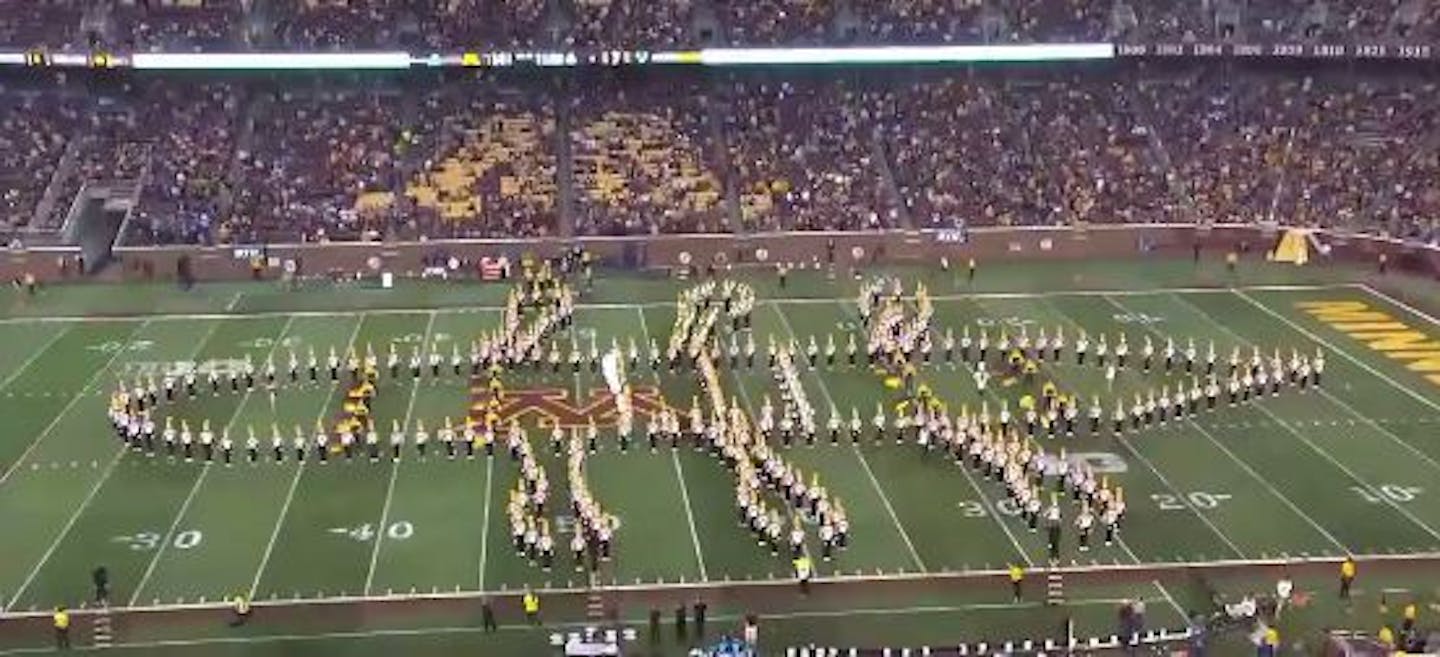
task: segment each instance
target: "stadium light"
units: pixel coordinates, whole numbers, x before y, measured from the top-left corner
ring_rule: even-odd
[[[198,54],[176,53],[137,53],[132,56],[132,66],[136,69],[165,70],[285,70],[328,69],[372,70],[407,69],[411,67],[411,56],[405,52],[368,52],[338,53],[210,53]]]
[[[725,48],[700,50],[699,59],[702,64],[715,66],[736,65],[819,64],[881,64],[1045,61],[1065,61],[1115,58],[1115,45],[1108,43],[1079,43],[1071,44],[916,46],[822,48]]]

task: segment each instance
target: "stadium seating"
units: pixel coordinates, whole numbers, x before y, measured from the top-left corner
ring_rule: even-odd
[[[240,0],[122,0],[116,4],[113,15],[116,30],[119,36],[118,44],[130,50],[143,51],[221,51],[234,49],[244,41],[238,33],[242,27],[242,5]]]
[[[435,94],[425,99],[422,122],[428,128],[423,132],[437,136],[434,144],[419,144],[425,162],[406,185],[402,202],[414,204],[411,235],[462,237],[539,236],[555,233],[558,207],[555,154],[549,145],[555,138],[556,124],[552,111],[539,103]],[[374,198],[376,205],[391,203],[385,198]]]
[[[89,3],[79,0],[0,0],[0,45],[12,48],[47,48],[56,49],[79,48],[89,45],[81,38],[80,24],[81,18]]]
[[[743,229],[750,231],[876,229],[899,226],[899,206],[883,180],[881,150],[874,136],[861,93],[839,83],[779,80],[735,81],[729,88],[726,135],[731,163],[740,192],[740,215]]]
[[[75,104],[50,95],[37,93],[4,97],[0,104],[0,225],[6,230],[31,225],[35,211],[80,120],[80,112]]]
[[[721,183],[714,170],[714,159],[719,155],[711,138],[701,95],[693,86],[668,103],[664,94],[674,92],[674,85],[661,80],[628,90],[611,85],[588,87],[572,99],[571,143],[577,192],[576,232],[582,234],[643,234],[665,232],[728,232],[728,219],[723,209]]]
[[[71,0],[0,0],[0,46],[18,47],[155,49],[178,50],[288,47],[309,49],[424,48],[478,49],[547,47],[660,48],[725,43],[733,45],[814,45],[855,42],[910,43],[962,43],[1160,40],[1173,42],[1235,38],[1252,42],[1326,40],[1408,41],[1434,43],[1440,36],[1434,9],[1419,1],[1349,0],[1297,3],[1193,2],[1181,0],[1094,2],[1083,0],[1028,0],[995,4],[976,0],[854,0],[845,4],[811,0],[758,0],[754,1],[674,0],[640,3],[617,0],[436,0],[420,3],[397,0],[274,0],[262,3],[237,0],[115,0],[114,4]]]
[[[893,229],[999,225],[1075,225],[1136,222],[1282,222],[1377,233],[1430,242],[1440,239],[1440,148],[1440,89],[1424,71],[1400,67],[1360,77],[1343,68],[1298,71],[1270,66],[1135,68],[1113,63],[1100,68],[1044,70],[879,69],[799,75],[751,70],[711,76],[586,72],[559,86],[543,77],[445,77],[400,82],[229,80],[136,77],[120,85],[50,86],[16,81],[0,103],[0,219],[6,232],[59,229],[86,185],[120,184],[136,192],[125,238],[129,243],[222,243],[264,241]]]

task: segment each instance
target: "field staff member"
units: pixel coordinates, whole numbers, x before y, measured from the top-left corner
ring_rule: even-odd
[[[802,554],[793,560],[793,564],[795,569],[796,577],[799,583],[802,593],[808,595],[809,591],[809,585],[813,572],[813,566],[810,558],[806,554]]]
[[[230,624],[233,627],[243,626],[248,620],[251,613],[251,607],[250,602],[244,594],[238,594],[232,600],[232,607],[234,616]]]
[[[68,650],[70,647],[69,630],[70,624],[70,617],[66,607],[57,607],[53,615],[53,622],[57,650]]]
[[[540,602],[538,596],[527,589],[522,598],[522,604],[528,623],[532,625],[539,626],[542,622],[540,616]]]
[[[1023,568],[1017,564],[1011,564],[1009,568],[1009,577],[1012,587],[1013,601],[1019,603],[1022,599],[1022,590],[1025,573]]]
[[[108,586],[109,582],[108,571],[104,566],[99,566],[92,571],[92,580],[94,587],[94,601],[98,604],[108,604],[109,596],[109,590]]]
[[[482,599],[482,627],[486,633],[491,633],[497,631],[498,627],[492,606],[489,596]]]
[[[1346,557],[1340,567],[1340,588],[1339,597],[1343,600],[1349,600],[1352,585],[1357,573],[1357,563],[1350,557]]]

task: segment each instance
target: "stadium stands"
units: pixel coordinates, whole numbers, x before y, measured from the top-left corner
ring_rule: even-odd
[[[570,101],[573,115],[570,137],[577,195],[576,232],[580,234],[643,234],[665,232],[724,232],[730,229],[723,206],[722,191],[715,164],[720,155],[713,141],[713,127],[709,124],[705,94],[691,82],[677,95],[675,82],[662,79],[629,86],[583,84]]]
[[[423,158],[407,182],[399,213],[409,235],[432,237],[546,236],[556,232],[558,214],[557,157],[549,145],[555,141],[557,128],[553,110],[538,98],[519,94],[496,96],[462,88],[431,92],[421,104],[418,135],[429,135],[413,144],[419,158]],[[376,205],[389,203],[382,197],[376,197]]]
[[[875,137],[864,93],[834,81],[794,81],[783,79],[734,80],[728,89],[730,106],[725,116],[729,160],[739,187],[741,227],[747,231],[790,230],[850,230],[895,227],[901,225],[897,201],[884,178],[882,150]]]
[[[171,108],[165,130],[155,134],[151,156],[151,168],[142,188],[139,207],[132,216],[128,240],[140,243],[209,243],[231,198],[229,181],[235,163],[240,101],[235,88],[220,83],[182,87],[157,85],[147,97],[155,105]]]
[[[62,227],[86,185],[120,184],[136,194],[125,238],[132,243],[633,234],[792,230],[862,230],[997,225],[1263,221],[1350,228],[1427,241],[1440,239],[1440,194],[1431,183],[1440,171],[1440,94],[1429,71],[1414,67],[1271,65],[1232,59],[1210,65],[1144,62],[1038,70],[1026,67],[765,72],[746,70],[704,75],[574,72],[510,76],[502,93],[491,78],[439,77],[417,81],[149,78],[127,75],[48,86],[29,73],[10,71],[0,81],[0,222],[7,232]],[[1146,42],[1237,39],[1252,41],[1440,40],[1440,20],[1420,2],[1359,0],[1297,4],[1026,0],[1002,5],[975,0],[769,0],[740,3],[670,0],[643,5],[615,0],[518,1],[198,0],[0,0],[0,46],[149,51],[260,49],[685,47],[704,44],[964,43],[1099,40]]]
[[[0,0],[0,46],[62,48],[87,46],[147,50],[267,48],[277,45],[309,49],[401,47],[428,48],[524,48],[533,46],[627,48],[691,47],[719,41],[733,45],[811,45],[855,41],[894,43],[967,43],[1144,40],[1185,41],[1236,38],[1252,41],[1360,40],[1385,41],[1400,38],[1433,44],[1440,36],[1434,9],[1419,0],[1340,0],[1303,3],[1163,0],[1149,3],[1042,0],[996,3],[979,0],[854,0],[845,4],[811,0],[758,0],[747,2],[679,0],[639,3],[616,0],[435,0],[419,3],[396,0],[117,0],[110,2],[81,2],[77,0]]]
[[[125,49],[138,51],[215,51],[232,50],[244,42],[240,35],[243,10],[241,0],[122,0],[115,5],[113,17],[118,37],[115,41]]]
[[[31,225],[38,205],[80,121],[80,111],[75,103],[49,94],[30,93],[21,95],[6,94],[0,102],[0,224],[6,230]]]
[[[616,74],[580,76],[569,87],[517,78],[502,89],[490,78],[449,78],[403,86],[331,81],[318,85],[148,79],[87,94],[74,89],[18,91],[7,96],[0,124],[0,198],[6,229],[58,230],[85,186],[124,184],[139,191],[125,238],[130,243],[173,243],[828,230],[1145,222],[1284,222],[1373,232],[1426,241],[1440,239],[1440,195],[1430,183],[1440,174],[1440,91],[1427,76],[1403,70],[1359,78],[1341,70],[1305,75],[1268,68],[1137,70],[1116,64],[1104,70],[1033,72],[916,69],[868,74],[787,76],[752,71],[705,78]]]
[[[88,45],[80,36],[80,21],[88,3],[78,0],[0,0],[0,45],[18,48],[49,48],[54,49],[77,48]]]

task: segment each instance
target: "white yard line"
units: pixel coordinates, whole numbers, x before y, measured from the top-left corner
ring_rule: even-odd
[[[1395,388],[1434,410],[1440,411],[1440,404],[1372,367],[1345,350],[1339,348],[1330,342],[1264,305],[1242,291],[1236,290],[1235,295],[1315,342],[1323,346]],[[1440,465],[1431,456],[1387,430],[1381,429],[1389,438],[1439,471]],[[1368,422],[1369,418],[1357,411],[1348,404],[1341,401],[1325,388],[1319,388],[1320,392],[1337,405],[1359,418]],[[1206,316],[1211,316],[1178,295],[1174,295]]]
[[[1440,320],[1429,314],[1375,288],[1367,284],[1362,283],[1358,286],[1370,294],[1386,301],[1419,317],[1436,326],[1440,326]]]
[[[856,456],[880,499],[895,528],[905,544],[912,559],[921,572],[929,571],[900,520],[891,501],[873,471],[862,449],[857,445],[852,444],[852,451]],[[770,307],[779,317],[791,339],[798,344],[799,339],[783,310],[777,304],[771,303]],[[819,389],[831,408],[838,408],[823,378],[811,371],[809,376],[819,382]],[[829,303],[838,303],[835,299],[829,299]]]
[[[1046,570],[1069,576],[1133,573],[1147,574],[1162,571],[1228,570],[1238,568],[1274,568],[1341,564],[1342,556],[1320,557],[1284,557],[1253,559],[1182,562],[1132,563],[1061,566]],[[350,595],[301,599],[254,601],[254,607],[277,609],[362,603],[403,603],[411,601],[456,600],[477,600],[487,595],[518,596],[518,589],[487,591],[462,591],[364,596]],[[961,571],[933,571],[926,573],[889,573],[881,575],[843,575],[819,576],[813,581],[823,584],[852,584],[949,580],[966,581],[982,578],[1003,578],[1009,574],[1006,569],[976,569]],[[698,582],[661,582],[618,584],[600,587],[603,591],[615,593],[712,590],[715,584]],[[160,613],[203,610],[227,610],[231,605],[222,599],[210,602],[162,604],[126,608],[128,613]],[[1351,554],[1359,562],[1430,564],[1440,559],[1440,552],[1429,551],[1400,554]],[[737,588],[794,588],[794,578],[733,581],[723,586]],[[590,587],[538,587],[533,591],[540,596],[589,593]],[[0,615],[4,620],[49,619],[50,611],[12,612]],[[75,610],[71,617],[84,617],[96,610]]]
[[[671,458],[684,505],[690,535],[698,568],[702,581],[708,581],[709,579],[697,530],[693,511],[683,470],[676,450],[671,450]],[[643,338],[646,344],[650,343],[651,337],[643,308],[637,306],[635,310],[639,316]],[[661,384],[659,373],[652,369],[652,376],[658,388]]]
[[[1135,447],[1123,435],[1119,435],[1116,440],[1144,464],[1155,476],[1165,488],[1169,489],[1182,504],[1187,508],[1204,524],[1239,558],[1247,558],[1244,553],[1225,532],[1212,522],[1210,518],[1190,502],[1188,495],[1172,484],[1153,462]],[[1073,327],[1083,333],[1085,329],[1069,315],[1052,305],[1051,309]],[[1104,298],[1125,313],[1125,308],[1108,297]],[[1147,325],[1145,329],[1160,337],[1165,337]],[[1058,369],[1055,375],[1059,378]]]
[[[1363,423],[1384,434],[1403,448],[1438,471],[1440,471],[1440,464],[1429,454],[1419,449],[1411,443],[1401,438],[1396,434],[1361,412],[1329,391],[1329,388],[1316,388],[1319,392],[1333,403],[1346,411]]]
[[[961,464],[959,468],[989,516],[1002,530],[1028,568],[1033,568],[1035,564],[1029,553],[1025,550],[1012,530],[1008,525],[974,478],[967,465]]]
[[[1358,475],[1347,466],[1324,449],[1312,441],[1301,432],[1294,429],[1291,424],[1277,416],[1262,404],[1257,404],[1256,407],[1287,431],[1298,438],[1318,454],[1334,465],[1354,481],[1369,490],[1377,497],[1421,528],[1436,540],[1440,542],[1440,533],[1388,496],[1378,493],[1376,487]]]
[[[305,460],[295,466],[295,471],[288,486],[287,493],[269,538],[258,567],[252,579],[252,583],[246,596],[247,600],[253,600],[255,596],[263,574],[272,555],[284,519],[287,515],[293,500],[304,470]]]
[[[388,485],[380,519],[379,528],[376,534],[366,578],[364,590],[367,595],[371,592],[375,573],[384,536],[387,532],[389,514],[399,470],[403,463],[392,463]],[[402,430],[413,433],[411,423],[421,379],[417,377],[413,383],[404,417],[401,424]],[[427,356],[434,351],[431,339],[437,314],[431,311],[424,332],[421,345]]]
[[[206,461],[199,475],[149,562],[126,606],[134,606],[141,597],[142,592],[160,561],[166,549],[173,540],[178,528],[185,518],[191,505],[212,467],[212,461]],[[248,404],[253,395],[253,387],[246,389],[222,430],[222,435],[227,434]],[[291,317],[282,325],[266,355],[267,359],[272,358],[293,324],[295,318]]]
[[[976,480],[973,474],[968,467],[962,465],[958,468],[976,495],[977,499],[993,522],[1000,528],[1014,548],[1017,554],[1025,563],[1027,568],[1033,568],[1035,564],[1029,553],[1022,545],[1013,531],[1006,522],[1004,515],[999,512],[995,505]],[[851,329],[845,329],[849,333],[855,333]],[[860,339],[864,339],[863,334]]]
[[[56,315],[41,317],[0,317],[0,324],[29,323],[132,321],[151,319],[208,320],[242,317],[251,318],[282,317],[319,318],[352,316],[356,312],[377,316],[428,313],[468,313],[497,310],[501,304],[478,306],[379,308],[345,312],[329,311],[273,311],[234,313],[173,313],[104,315],[100,316]],[[1031,292],[1000,292],[943,294],[930,296],[933,301],[949,301],[971,299],[1016,299],[1079,296],[1146,296],[1176,293],[1196,294],[1211,293],[1228,293],[1233,289],[1261,291],[1315,291],[1349,289],[1363,289],[1362,285],[1351,283],[1335,284],[1293,285],[1258,285],[1239,288],[1215,287],[1177,287],[1142,290],[1110,289],[1086,289]],[[674,300],[631,303],[576,303],[576,309],[628,309],[636,306],[662,308],[672,308]],[[791,305],[816,305],[836,303],[835,297],[779,297],[765,302]]]
[[[86,496],[76,508],[48,548],[1,611],[10,611],[20,599],[67,536],[82,514],[89,506],[100,489],[109,478],[125,453],[125,449],[119,449],[111,460],[102,474],[96,481]]]
[[[127,452],[127,447],[121,446],[86,496],[73,512],[60,532],[3,609],[9,610],[22,596],[70,532],[114,471]],[[107,363],[97,369],[96,373],[82,389],[56,417],[41,435],[41,439],[49,433],[80,399],[85,396],[85,392],[115,361],[123,350],[118,350]],[[212,337],[222,321],[216,320],[196,342],[189,359],[198,355],[205,345]],[[147,320],[138,326],[127,336],[127,340],[151,323]],[[38,437],[31,449],[40,441]],[[17,467],[21,460],[17,460]]]
[[[51,347],[74,328],[73,324],[55,332],[43,345],[36,349],[0,384],[0,390],[7,389],[41,356],[47,352]]]
[[[126,605],[127,607],[135,605],[153,573],[165,549],[166,545],[172,541],[173,537],[211,469],[212,463],[206,461],[176,515],[167,529],[136,586]],[[232,417],[238,416],[238,409]]]
[[[1351,550],[1323,526],[1286,496],[1219,440],[1192,417],[1187,416],[1185,421],[1208,439],[1217,448],[1225,454],[1250,476],[1290,509],[1314,528],[1344,553],[1350,554]],[[1106,296],[1107,301],[1123,312],[1130,312],[1126,307]],[[1232,332],[1231,335],[1242,342],[1249,343]],[[1223,327],[1228,333],[1228,328]]]
[[[1246,462],[1240,458],[1200,424],[1189,419],[1190,424],[1246,472],[1293,512],[1304,520],[1345,554],[1352,554],[1350,548],[1340,541],[1322,525],[1272,485]]]
[[[1376,490],[1374,486],[1360,476],[1326,450],[1312,441],[1300,431],[1295,430],[1291,423],[1281,418],[1271,411],[1263,404],[1252,405],[1269,417],[1292,435],[1308,446],[1317,454],[1331,463],[1354,481],[1372,492]],[[1440,541],[1440,533],[1393,500],[1388,496],[1377,494],[1377,497],[1425,531],[1435,539]],[[1172,295],[1177,299],[1193,308],[1211,323],[1243,343],[1253,346],[1255,344],[1239,335],[1209,314],[1178,295]],[[1323,344],[1322,340],[1250,298],[1242,293],[1236,292],[1239,296],[1269,314],[1288,323],[1297,330]],[[1327,344],[1327,347],[1334,351],[1334,347]]]
[[[476,625],[418,628],[400,628],[294,634],[271,634],[228,636],[193,639],[176,639],[117,643],[108,648],[100,648],[92,645],[76,646],[73,651],[152,649],[231,645],[261,645],[273,643],[323,641],[393,637],[459,635],[484,633],[485,629]],[[877,607],[836,610],[812,610],[759,614],[760,620],[812,619],[817,618],[846,618],[854,616],[906,616],[918,614],[940,614],[982,611],[1038,609],[1045,607],[1040,601],[1014,603],[984,603],[899,607]],[[1080,607],[1103,606],[1108,607],[1123,604],[1127,600],[1116,598],[1088,598],[1069,601],[1066,605]],[[0,656],[7,656],[53,653],[52,647],[0,649]],[[499,631],[534,632],[534,625],[519,623],[499,625]],[[722,614],[709,617],[710,622],[731,623],[744,619],[739,615]],[[568,622],[546,626],[553,630],[586,627],[586,622]],[[641,625],[645,619],[633,618],[621,620],[626,625]]]
[[[1404,385],[1340,348],[1290,319],[1278,313],[1256,300],[1242,289],[1238,288],[1231,290],[1233,294],[1310,339],[1342,357],[1392,386],[1433,409],[1440,411],[1440,404]],[[1179,294],[1175,294],[1176,298],[1183,299]],[[1189,301],[1184,302],[1194,307]],[[1208,313],[1201,312],[1209,317]]]
[[[1189,620],[1186,610],[1180,605],[1165,586],[1157,579],[1150,580],[1160,592],[1163,597],[1177,613],[1181,624],[1186,624]]]
[[[272,556],[278,537],[293,501],[297,488],[309,459],[300,461],[296,468],[280,511],[277,517],[260,562],[253,577],[246,599],[254,600],[264,573]],[[328,392],[323,396],[321,407],[316,416],[316,422],[323,421],[333,399],[338,383],[330,383]],[[368,313],[362,312],[356,317],[354,327],[346,345],[346,350],[353,346]]]
[[[482,540],[481,544],[478,571],[478,591],[484,591],[485,587],[488,553],[488,545],[491,514],[493,477],[494,464],[495,458],[487,458],[486,475],[486,484],[484,502],[483,523],[481,536]]]
[[[86,397],[90,388],[111,369],[124,350],[119,349],[103,364],[96,368],[94,373],[50,422],[6,471],[0,477],[0,485],[4,484],[13,475],[45,438],[49,436],[62,419],[69,413],[80,400]],[[146,319],[135,327],[124,339],[128,341],[151,324],[151,319]]]

